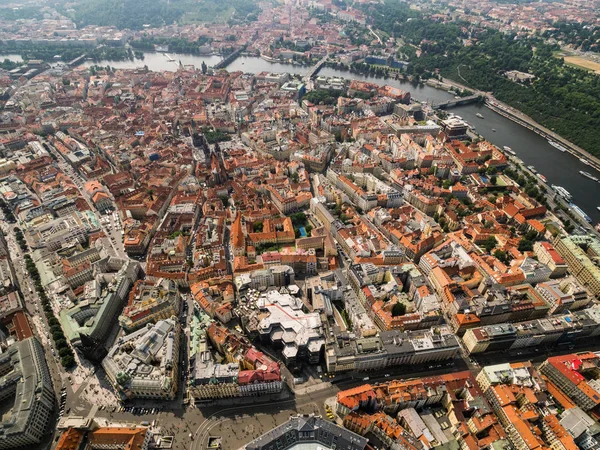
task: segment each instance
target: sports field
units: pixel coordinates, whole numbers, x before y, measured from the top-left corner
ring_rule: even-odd
[[[582,68],[593,71],[600,74],[600,63],[588,60],[579,56],[564,56],[564,61],[569,64]]]

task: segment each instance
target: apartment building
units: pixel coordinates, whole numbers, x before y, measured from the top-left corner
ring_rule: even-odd
[[[309,415],[298,415],[292,417],[286,422],[269,431],[243,447],[246,450],[262,450],[296,448],[334,448],[348,450],[365,450],[369,448],[367,439],[333,423],[319,416]]]
[[[551,243],[543,241],[537,241],[534,245],[533,250],[538,259],[539,262],[547,266],[552,271],[550,277],[551,278],[560,278],[567,274],[568,265],[561,255],[559,254]]]
[[[600,404],[600,379],[596,378],[600,367],[600,358],[594,353],[588,352],[584,353],[570,354],[551,357],[542,363],[539,370],[554,384],[580,407],[587,412],[599,406]]]
[[[222,398],[258,396],[279,393],[283,387],[283,380],[278,362],[275,361],[249,344],[246,340],[235,335],[228,330],[213,323],[207,327],[207,316],[202,313],[198,313],[192,318],[191,331],[192,339],[190,343],[191,369],[188,391],[189,396],[195,401],[203,401]],[[215,349],[225,358],[220,364],[216,362],[208,347],[208,339],[212,342]]]
[[[179,379],[179,354],[180,330],[177,318],[172,318],[158,321],[155,325],[147,324],[144,328],[119,338],[102,363],[108,378],[123,400],[136,398],[164,400],[173,400],[177,392]]]
[[[53,387],[43,348],[37,338],[32,337],[16,342],[0,355],[0,401],[4,404],[10,401],[14,402],[10,413],[3,416],[0,423],[0,449],[11,449],[39,444],[47,432],[55,402]]]
[[[403,332],[398,330],[382,331],[376,336],[365,338],[359,338],[340,333],[328,341],[325,353],[325,361],[328,373],[338,373],[350,371],[362,371],[379,370],[390,367],[415,365],[452,360],[459,354],[459,347],[457,339],[448,327],[435,327],[425,330]]]
[[[600,296],[600,269],[598,266],[598,259],[600,256],[600,242],[594,237],[590,235],[582,236],[576,235],[564,237],[557,237],[553,243],[557,251],[565,260],[569,268],[570,273],[575,276],[582,285],[597,297]]]
[[[114,326],[129,291],[133,284],[137,279],[140,271],[139,264],[135,261],[116,258],[108,258],[105,264],[98,269],[102,272],[96,278],[85,285],[86,297],[75,306],[69,309],[63,309],[60,314],[60,321],[66,337],[72,345],[81,349],[88,358],[99,361],[106,355],[105,340]]]
[[[551,306],[549,314],[558,314],[581,309],[589,305],[592,300],[592,298],[587,291],[574,277],[567,277],[556,280],[553,280],[538,284],[535,289]]]
[[[144,326],[149,323],[155,323],[160,320],[167,319],[173,316],[178,316],[179,314],[181,299],[178,288],[174,281],[162,278],[156,281],[141,280],[136,283],[130,293],[128,302],[123,312],[119,317],[119,323],[124,330],[128,333]]]
[[[56,450],[147,450],[152,439],[152,433],[145,427],[101,427],[89,432],[83,430],[72,428],[67,429],[61,436],[56,445]]]

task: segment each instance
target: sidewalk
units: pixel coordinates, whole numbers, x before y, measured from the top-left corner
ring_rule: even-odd
[[[321,383],[300,387],[294,390],[295,395],[298,396],[306,395],[312,393],[318,392],[323,390],[332,388],[332,384],[329,382],[321,382]]]

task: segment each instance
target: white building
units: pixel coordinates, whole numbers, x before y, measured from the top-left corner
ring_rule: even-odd
[[[149,324],[144,328],[118,339],[117,343],[112,347],[102,364],[110,381],[124,399],[138,398],[174,400],[178,387],[178,372],[180,331],[176,317],[157,322],[154,326]]]

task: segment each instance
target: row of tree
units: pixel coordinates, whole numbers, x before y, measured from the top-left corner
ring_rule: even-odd
[[[55,316],[48,297],[41,283],[40,275],[32,259],[29,255],[25,255],[25,264],[30,276],[34,283],[35,288],[41,303],[55,347],[63,367],[69,369],[75,366],[76,363],[73,352],[67,341],[59,321]]]
[[[139,39],[131,41],[130,44],[133,48],[141,50],[154,50],[156,45],[168,45],[169,51],[177,53],[183,53],[196,54],[201,53],[203,47],[210,44],[212,42],[212,38],[202,36],[195,41],[190,41],[186,39],[155,36],[145,36]]]

